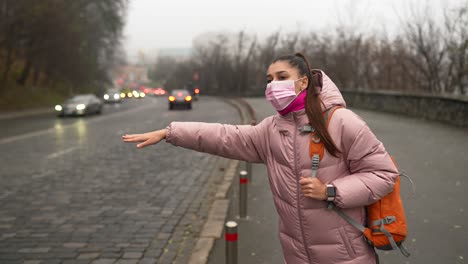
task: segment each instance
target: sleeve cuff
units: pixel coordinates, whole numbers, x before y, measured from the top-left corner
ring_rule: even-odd
[[[171,143],[172,136],[171,131],[172,133],[172,123],[171,123],[165,128],[166,132],[166,137],[165,139],[167,143]]]

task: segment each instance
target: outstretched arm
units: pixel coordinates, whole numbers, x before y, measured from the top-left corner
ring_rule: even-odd
[[[165,129],[142,134],[126,135],[122,137],[125,142],[141,142],[136,146],[140,148],[157,143],[164,139],[173,145],[208,153],[233,159],[243,160],[251,162],[262,163],[265,159],[264,155],[266,146],[266,136],[264,132],[264,121],[257,126],[243,125],[231,125],[211,123],[193,122],[173,122]]]
[[[166,141],[174,145],[198,151],[233,159],[244,160],[250,162],[260,163],[264,161],[265,145],[266,140],[264,130],[264,121],[257,126],[243,125],[232,125],[213,123],[189,122],[172,122],[167,128],[167,134]]]

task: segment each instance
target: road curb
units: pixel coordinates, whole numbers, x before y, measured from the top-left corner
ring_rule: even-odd
[[[207,264],[211,251],[214,246],[216,239],[220,239],[223,233],[224,226],[228,213],[230,201],[228,197],[228,193],[234,181],[240,162],[237,160],[231,160],[228,165],[223,181],[218,187],[218,189],[215,195],[215,199],[211,206],[207,219],[198,238],[197,238],[188,263],[195,264]],[[241,117],[242,123],[246,124],[251,122],[247,113],[245,113],[246,102],[238,101],[235,99],[224,99],[226,103],[230,104],[237,109]]]
[[[222,188],[220,188],[216,194],[216,199],[213,203],[209,212],[207,220],[204,225],[190,257],[189,263],[194,264],[203,264],[207,263],[209,255],[214,245],[215,240],[222,238],[224,223],[225,223],[228,212],[230,200],[226,198],[229,191],[236,173],[239,163],[236,159],[230,162],[222,184],[221,183]]]

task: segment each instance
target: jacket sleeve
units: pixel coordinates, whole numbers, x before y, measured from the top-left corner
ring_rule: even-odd
[[[351,174],[335,180],[331,183],[336,187],[336,194],[335,203],[338,207],[345,208],[357,207],[372,204],[393,190],[395,180],[399,173],[392,160],[382,143],[375,136],[367,125],[354,114],[354,120],[345,121],[345,123],[353,122],[355,124],[349,125],[353,128],[343,129],[343,151],[349,165],[349,169]]]
[[[265,128],[265,120],[256,126],[246,125],[232,125],[212,123],[192,122],[173,122],[167,127],[166,142],[170,143],[174,145],[201,152],[204,152],[232,159],[242,160],[255,163],[263,163],[265,159]]]

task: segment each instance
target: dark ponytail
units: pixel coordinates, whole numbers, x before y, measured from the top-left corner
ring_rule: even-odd
[[[323,115],[322,108],[323,102],[320,100],[319,95],[322,89],[323,84],[322,79],[322,72],[319,70],[312,70],[306,57],[301,53],[297,53],[293,55],[282,56],[274,60],[272,63],[279,61],[286,61],[292,66],[298,69],[301,76],[307,76],[309,81],[308,80],[306,103],[305,109],[311,126],[315,129],[322,142],[323,142],[326,149],[331,155],[337,157],[341,152],[334,143],[326,127]]]

